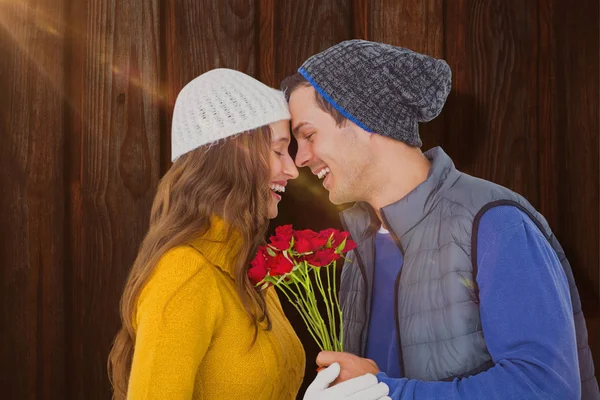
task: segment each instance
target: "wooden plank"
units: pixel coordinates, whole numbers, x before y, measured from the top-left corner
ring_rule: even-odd
[[[258,48],[258,79],[262,82],[272,87],[278,87],[278,82],[276,82],[274,73],[275,63],[274,55],[275,35],[275,6],[273,0],[258,0],[258,21],[259,25]]]
[[[366,40],[370,40],[371,34],[369,30],[370,28],[370,15],[369,4],[368,0],[353,0],[352,4],[353,34],[354,38]]]
[[[109,399],[110,389],[106,369],[108,353],[113,339],[120,325],[118,306],[124,283],[148,224],[149,212],[159,177],[159,107],[161,96],[159,92],[159,17],[157,0],[99,0],[92,2],[76,2],[70,6],[69,25],[73,30],[68,61],[69,95],[73,102],[69,118],[71,136],[69,142],[71,158],[70,191],[71,212],[70,234],[72,269],[68,275],[67,310],[67,373],[74,378],[69,384],[69,398]]]
[[[540,13],[540,50],[538,67],[539,92],[540,194],[540,209],[550,222],[570,261],[580,293],[588,330],[589,339],[595,361],[596,371],[600,371],[600,308],[598,301],[600,290],[600,259],[598,251],[600,242],[599,165],[598,161],[600,154],[598,132],[600,127],[597,114],[599,107],[599,39],[600,32],[598,20],[599,7],[597,1],[579,1],[576,6],[568,6],[559,1],[539,1]]]
[[[443,25],[443,18],[444,4],[443,0],[409,1],[380,0],[374,2],[370,2],[369,19],[370,24],[369,28],[371,33],[370,40],[377,41],[408,48],[438,58],[444,58]]]
[[[557,67],[559,69],[556,45],[554,22],[555,18],[552,2],[539,1],[539,58],[537,75],[538,85],[538,112],[539,174],[540,205],[539,210],[546,218],[551,227],[558,233],[560,231],[559,216],[561,212],[558,199],[562,191],[559,185],[559,178],[557,171],[559,167],[558,160],[559,155],[562,151],[557,132],[558,116],[557,111]]]
[[[0,148],[0,186],[3,192],[0,198],[2,232],[0,242],[0,324],[2,331],[0,342],[0,381],[3,397],[13,399],[64,398],[65,388],[64,351],[63,277],[64,201],[64,149],[63,90],[64,79],[63,66],[65,28],[64,13],[65,1],[38,0],[0,3],[0,75],[0,129],[2,141]]]
[[[173,103],[179,90],[192,79],[213,68],[233,68],[253,76],[257,76],[257,49],[256,45],[257,31],[255,24],[256,4],[251,0],[237,0],[225,2],[214,0],[204,0],[200,2],[192,0],[170,1],[164,17],[167,42],[165,50],[167,55],[166,78],[169,89],[168,100]]]
[[[272,59],[265,59],[259,62],[257,40],[261,27],[256,25],[261,23],[264,29],[259,37],[268,39],[270,34],[268,30],[271,17],[269,13],[273,4],[263,0],[259,7],[255,0],[234,0],[225,2],[217,0],[171,0],[166,2],[161,16],[164,28],[163,35],[166,39],[164,49],[165,59],[163,78],[165,86],[165,98],[162,149],[163,171],[170,167],[170,129],[173,107],[178,93],[189,81],[212,68],[229,68],[238,70],[260,79],[259,68],[265,80],[270,80]],[[267,41],[265,45],[261,45],[260,50],[263,57],[273,56]],[[257,7],[261,20],[257,21]]]
[[[443,0],[414,0],[406,1],[380,0],[369,3],[369,40],[386,43],[410,49],[437,58],[444,58],[444,39],[443,34],[444,22],[443,18],[444,6]],[[423,143],[423,150],[443,144],[446,112],[442,111],[438,117],[428,123],[420,124],[419,130]]]
[[[474,0],[445,2],[445,37],[446,57],[453,70],[453,92],[444,112],[447,117],[444,147],[461,170],[508,187],[522,194],[536,207],[539,203],[538,191],[537,94],[537,80],[532,78],[537,72],[537,8],[534,3],[515,0],[478,1]]]
[[[314,0],[303,1],[281,2],[277,4],[275,15],[275,58],[276,62],[275,75],[277,82],[294,73],[307,58],[339,42],[352,38],[353,34],[352,0],[339,1],[329,0],[322,1]]]

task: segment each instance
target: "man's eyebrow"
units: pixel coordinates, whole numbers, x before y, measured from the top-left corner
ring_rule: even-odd
[[[295,126],[292,130],[292,132],[294,135],[295,136],[297,135],[299,130],[306,125],[311,124],[308,122],[304,121]]]

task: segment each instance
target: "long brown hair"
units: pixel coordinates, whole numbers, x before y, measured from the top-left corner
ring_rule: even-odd
[[[136,337],[133,326],[133,321],[138,297],[160,258],[168,251],[209,230],[210,218],[213,213],[224,219],[230,226],[241,234],[242,245],[237,257],[235,272],[237,291],[255,329],[255,341],[259,324],[265,321],[266,329],[271,329],[264,296],[255,290],[247,276],[248,263],[264,240],[268,225],[268,212],[270,167],[271,131],[268,125],[212,145],[203,146],[178,158],[160,182],[152,207],[148,232],[140,246],[139,252],[127,280],[121,302],[121,312],[122,326],[115,339],[108,360],[109,376],[114,389],[113,399],[124,399],[126,395]]]

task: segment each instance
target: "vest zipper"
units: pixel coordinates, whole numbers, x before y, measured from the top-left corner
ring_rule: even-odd
[[[394,300],[394,317],[397,329],[398,351],[399,362],[403,375],[406,376],[406,371],[404,365],[403,354],[401,340],[399,317],[398,318],[399,304],[398,296],[399,290],[399,285],[401,278],[402,273],[404,268],[403,268],[405,252],[401,243],[399,239],[389,223],[387,218],[384,213],[383,209],[380,209],[380,213],[384,222],[393,238],[402,255],[402,263],[400,267],[400,271],[396,278],[394,292],[395,297]]]

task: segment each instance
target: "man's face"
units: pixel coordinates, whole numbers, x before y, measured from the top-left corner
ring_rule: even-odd
[[[321,109],[316,102],[314,89],[309,86],[303,86],[293,91],[289,100],[290,110],[292,117],[292,131],[298,142],[298,150],[295,160],[297,167],[309,167],[313,173],[323,180],[323,185],[329,192],[329,198],[332,203],[337,204],[365,200],[365,195],[369,189],[369,183],[365,178],[368,174],[371,157],[369,143],[370,134],[350,121],[346,121],[343,125],[338,127],[334,118],[329,114]]]

